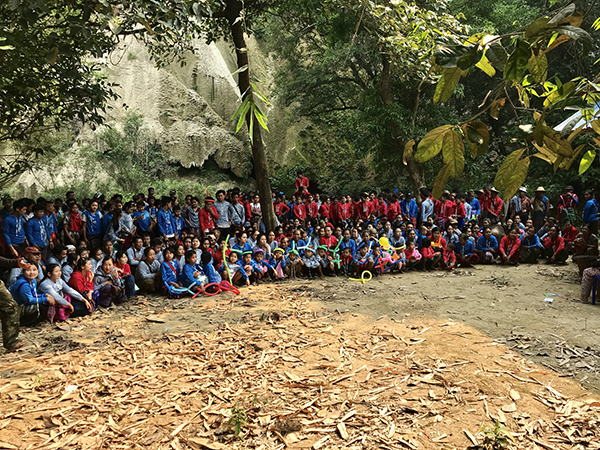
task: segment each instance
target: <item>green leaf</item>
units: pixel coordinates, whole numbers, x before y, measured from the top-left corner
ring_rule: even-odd
[[[499,41],[493,41],[486,49],[486,56],[494,67],[498,70],[504,70],[506,64],[508,59],[508,55],[506,51]]]
[[[119,24],[113,19],[108,22],[108,26],[111,31],[114,35],[118,35],[122,30],[122,28],[120,24]]]
[[[464,126],[462,131],[465,131],[465,137],[473,158],[479,155],[486,153],[489,145],[489,131],[487,126],[485,123],[478,121],[474,121]]]
[[[411,140],[407,142],[404,149],[403,158],[403,164],[406,165],[408,164],[408,161],[412,155],[414,150],[415,141],[416,140],[412,139]]]
[[[561,163],[561,168],[566,168],[564,169],[569,170],[574,161],[575,161],[585,146],[585,144],[581,144],[583,145],[578,146],[574,151],[573,157],[564,161],[562,165]]]
[[[567,140],[561,138],[560,134],[554,131],[552,128],[545,126],[543,129],[543,142],[544,146],[554,153],[561,156],[569,158],[573,156],[573,150],[570,144]]]
[[[437,84],[433,99],[433,103],[446,102],[452,95],[460,79],[462,74],[462,70],[458,67],[451,68],[445,69],[440,79]]]
[[[537,19],[529,25],[526,29],[525,33],[525,37],[530,41],[534,41],[541,33],[545,31],[550,20],[548,17],[542,17]]]
[[[495,177],[494,182],[494,186],[498,189],[504,189],[510,184],[510,180],[514,173],[520,159],[524,153],[526,149],[524,147],[513,152],[506,157],[501,166],[498,170]]]
[[[504,189],[504,201],[509,201],[512,196],[516,193],[520,186],[522,186],[526,178],[530,162],[530,157],[521,158],[526,149],[522,148],[511,153],[504,161],[497,173],[494,182],[495,187]]]
[[[444,139],[447,133],[452,133],[453,125],[443,125],[432,130],[420,141],[417,147],[417,151],[414,157],[417,162],[424,163],[437,155],[442,149]]]
[[[442,150],[444,164],[448,166],[450,171],[450,176],[453,178],[459,178],[463,173],[465,161],[464,156],[464,144],[461,136],[456,130],[452,130],[444,136]]]
[[[432,194],[435,199],[439,199],[450,177],[451,168],[447,165],[444,165],[436,177],[433,189]]]
[[[477,63],[480,58],[479,53],[476,47],[463,54],[457,61],[457,66],[461,69],[465,71],[469,69]]]
[[[533,77],[536,83],[544,82],[547,76],[548,62],[546,56],[544,52],[540,52],[538,56],[533,52],[528,62],[529,70]]]
[[[261,126],[261,127],[267,131],[269,131],[267,124],[267,118],[264,114],[256,104],[253,104],[252,109],[252,111],[258,122]]]
[[[237,74],[248,70],[248,64],[245,64],[245,65],[239,68],[234,72],[229,75],[233,76]]]
[[[245,122],[246,117],[249,110],[250,110],[252,101],[250,96],[248,96],[236,111],[230,120],[232,120],[239,115],[235,133],[239,132]]]
[[[596,156],[596,150],[594,149],[590,149],[584,155],[581,160],[579,168],[579,175],[581,175],[587,171],[591,166]]]
[[[504,79],[518,83],[523,77],[528,67],[528,63],[532,53],[527,42],[522,39],[517,39],[517,43],[515,49],[508,59],[504,71]]]
[[[576,84],[572,81],[570,81],[553,90],[547,97],[544,102],[544,106],[547,107],[555,104],[565,99],[575,92],[576,88]]]
[[[485,53],[484,54],[476,65],[477,69],[478,68],[488,75],[488,76],[493,77],[496,73],[496,71],[493,66],[490,62]]]

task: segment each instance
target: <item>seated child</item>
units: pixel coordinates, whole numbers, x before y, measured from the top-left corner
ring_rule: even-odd
[[[301,276],[302,271],[303,263],[299,255],[297,250],[292,249],[288,251],[288,256],[286,257],[285,264],[286,262],[285,271],[286,275],[291,279],[295,279],[297,276]]]
[[[367,242],[362,242],[359,247],[355,256],[354,255],[353,274],[354,276],[358,277],[366,270],[373,272],[374,262],[372,256],[372,251],[370,251],[370,247]]]
[[[181,280],[184,286],[188,287],[192,291],[196,292],[202,288],[202,286],[206,284],[208,279],[205,274],[201,266],[197,262],[197,256],[195,250],[188,250],[185,255],[185,264],[181,276]]]
[[[251,283],[256,284],[258,276],[258,273],[260,270],[254,261],[252,257],[252,251],[250,250],[242,253],[242,259],[239,263],[242,267]]]
[[[414,269],[421,270],[423,267],[424,261],[423,257],[420,252],[416,248],[415,241],[409,241],[406,245],[404,252],[405,260],[405,265],[407,269]]]
[[[442,257],[441,252],[435,252],[431,245],[431,239],[427,237],[423,238],[421,247],[420,251],[423,258],[424,262],[423,266],[425,270],[430,270],[433,268],[434,264],[438,262]]]
[[[240,252],[237,250],[230,250],[227,260],[220,269],[222,273],[227,273],[227,276],[230,277],[230,281],[232,285],[237,286],[250,285],[250,280],[248,276],[242,266],[239,262],[240,258]]]
[[[181,295],[174,288],[178,289],[182,287],[180,281],[181,273],[181,269],[178,261],[174,259],[174,253],[171,247],[167,247],[163,252],[163,257],[164,261],[161,265],[161,272],[165,293],[171,297],[178,297]]]
[[[324,276],[334,277],[336,276],[334,268],[333,257],[327,254],[328,247],[325,245],[321,245],[317,247],[317,255],[319,259],[321,272]]]
[[[467,234],[464,233],[459,236],[459,240],[455,245],[455,250],[454,250],[456,257],[457,267],[466,268],[478,263],[479,261],[479,256],[475,253],[475,249],[474,245],[469,238]]]
[[[286,265],[285,257],[283,249],[276,247],[272,252],[272,257],[269,264],[273,267],[273,272],[276,279],[283,279],[285,276],[285,272],[284,272]]]
[[[308,277],[308,279],[314,279],[316,275],[321,278],[323,275],[320,264],[320,258],[314,253],[314,249],[310,246],[306,246],[304,250],[304,254],[301,259],[305,268],[305,273]]]
[[[269,262],[264,259],[264,251],[260,248],[256,248],[253,253],[254,259],[255,264],[257,268],[257,281],[263,281],[274,277],[274,272],[273,267]]]
[[[136,293],[135,286],[135,280],[130,267],[128,263],[128,257],[126,253],[122,251],[118,251],[116,255],[115,262],[115,269],[119,275],[119,277],[123,282],[125,289],[125,293],[128,299],[129,298],[135,297]]]
[[[345,276],[350,276],[353,270],[353,256],[351,247],[347,247],[342,250],[340,257],[340,272]]]

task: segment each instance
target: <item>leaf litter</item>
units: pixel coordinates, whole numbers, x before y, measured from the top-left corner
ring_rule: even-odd
[[[514,448],[575,449],[600,448],[600,399],[574,382],[538,366],[468,326],[457,322],[415,319],[398,321],[383,317],[374,322],[356,314],[326,314],[310,301],[310,290],[281,288],[268,294],[272,313],[259,312],[242,323],[224,323],[213,331],[166,332],[152,337],[133,329],[126,338],[112,340],[124,324],[115,323],[104,330],[108,338],[84,345],[68,338],[46,351],[31,355],[6,355],[0,367],[0,409],[0,449],[231,449],[241,448],[268,449],[303,448],[463,449],[482,442],[481,426],[507,425],[515,440]],[[255,300],[265,295],[256,290],[248,295]],[[147,313],[137,315],[137,322],[147,322]],[[150,317],[162,320],[159,311],[153,310]],[[82,327],[74,321],[69,329]]]

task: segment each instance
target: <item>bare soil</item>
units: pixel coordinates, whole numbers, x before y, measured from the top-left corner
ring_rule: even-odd
[[[22,330],[27,346],[21,352],[3,355],[0,360],[0,448],[148,448],[181,449],[258,448],[388,448],[463,449],[483,441],[481,426],[506,425],[514,437],[513,448],[600,448],[600,396],[586,389],[597,390],[600,364],[597,343],[598,307],[570,301],[579,294],[574,266],[487,267],[451,272],[410,273],[376,278],[366,284],[336,278],[259,286],[242,290],[242,295],[224,294],[209,298],[172,300],[156,297],[146,298],[87,317]],[[241,431],[236,437],[236,421]]]

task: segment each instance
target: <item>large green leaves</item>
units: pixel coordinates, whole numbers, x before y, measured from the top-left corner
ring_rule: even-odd
[[[428,133],[419,143],[414,157],[417,162],[424,163],[439,154],[442,149],[446,135],[452,133],[453,125],[444,125],[439,127],[438,127]]]
[[[526,178],[528,169],[530,162],[530,158],[528,157],[521,159],[526,149],[522,148],[508,155],[499,169],[496,175],[494,182],[495,187],[504,190],[504,198],[506,202],[516,193],[518,189],[524,182]]]
[[[591,166],[596,156],[596,150],[594,149],[590,149],[584,155],[581,160],[579,168],[579,175],[581,175],[587,171]]]
[[[528,64],[532,53],[529,46],[528,42],[521,38],[517,38],[515,49],[508,59],[504,71],[504,78],[513,82],[516,83],[520,82],[528,68]]]
[[[439,198],[443,192],[445,186],[450,178],[451,169],[449,165],[444,165],[436,177],[434,184],[432,194],[435,199]]]
[[[452,95],[460,79],[463,72],[461,68],[456,67],[445,69],[440,79],[437,84],[433,99],[433,103],[442,102],[446,102]]]
[[[529,70],[535,82],[538,83],[545,81],[547,76],[548,62],[546,56],[544,52],[541,52],[538,54],[533,53],[530,58],[528,64]]]
[[[464,144],[461,135],[454,129],[445,135],[442,148],[443,160],[445,165],[448,166],[449,174],[452,178],[457,178],[462,175],[464,168],[465,161],[464,156]]]

